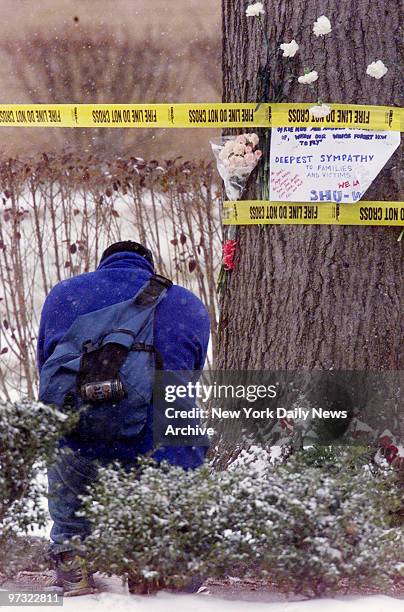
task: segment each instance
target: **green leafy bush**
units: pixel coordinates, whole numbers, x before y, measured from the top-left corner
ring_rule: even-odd
[[[47,462],[54,457],[58,440],[73,424],[77,416],[69,416],[56,409],[31,400],[22,400],[14,403],[0,401],[0,548],[7,549],[7,555],[0,554],[0,572],[9,573],[13,567],[12,550],[6,543],[14,540],[17,534],[29,531],[33,525],[44,526],[49,518],[42,502],[47,491],[42,476]]]
[[[165,465],[159,467],[146,460],[139,469],[128,472],[117,466],[101,467],[98,480],[84,500],[84,512],[94,530],[84,545],[89,557],[99,570],[133,578],[137,581],[175,587],[186,585],[193,576],[255,575],[268,576],[286,591],[321,594],[340,590],[343,579],[351,586],[388,585],[399,572],[404,550],[401,531],[390,524],[389,513],[398,506],[398,492],[392,471],[378,467],[371,468],[363,453],[357,449],[332,451],[325,457],[305,451],[294,455],[285,465],[273,465],[253,453],[247,453],[225,472],[213,472],[206,465],[192,472]]]
[[[322,594],[339,590],[343,581],[351,587],[388,586],[399,573],[404,555],[404,545],[401,529],[392,526],[391,515],[399,506],[399,490],[394,472],[387,467],[382,468],[367,461],[371,453],[362,449],[306,451],[294,456],[276,471],[280,486],[272,499],[274,508],[278,509],[276,546],[263,555],[263,566],[268,569],[273,579],[296,592]]]
[[[100,468],[98,481],[85,499],[84,512],[93,527],[92,535],[85,541],[88,555],[99,570],[120,575],[127,575],[139,582],[155,582],[164,578],[165,585],[175,588],[187,583],[191,578],[215,570],[220,561],[217,555],[221,553],[222,533],[226,526],[226,518],[219,509],[225,504],[228,487],[205,467],[192,471],[185,471],[181,468],[162,465],[158,468],[152,462],[144,461],[140,471],[125,472],[120,466]]]

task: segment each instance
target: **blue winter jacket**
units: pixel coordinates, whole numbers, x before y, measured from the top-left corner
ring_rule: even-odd
[[[43,364],[52,353],[58,343],[78,316],[127,300],[133,297],[154,271],[152,265],[141,256],[133,252],[119,252],[105,258],[94,272],[83,274],[58,283],[50,292],[42,309],[37,348],[38,368],[40,373]],[[162,357],[165,370],[178,370],[182,371],[201,370],[205,361],[210,331],[210,323],[207,309],[196,296],[181,286],[174,285],[156,308],[154,324],[154,344]],[[149,452],[153,446],[153,434],[152,430],[153,408],[151,407],[145,428],[134,444],[127,442],[120,442],[110,447],[94,441],[85,445],[81,442],[69,436],[68,444],[75,450],[79,450],[84,456],[104,460],[118,459],[124,463],[133,461],[136,456]],[[160,448],[153,455],[159,461],[165,459],[171,463],[188,468],[196,467],[203,462],[207,448],[201,447],[182,446]]]

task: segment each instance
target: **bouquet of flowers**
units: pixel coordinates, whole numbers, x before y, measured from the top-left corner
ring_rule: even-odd
[[[262,151],[258,149],[259,137],[254,133],[251,134],[244,134],[219,138],[211,141],[212,149],[216,159],[218,171],[224,182],[226,194],[229,200],[239,200],[251,173],[253,171],[262,155]]]

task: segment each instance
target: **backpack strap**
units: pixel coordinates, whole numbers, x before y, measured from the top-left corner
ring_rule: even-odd
[[[166,291],[172,287],[173,283],[172,281],[158,274],[153,274],[149,281],[137,294],[134,299],[134,305],[142,307],[149,307],[159,302],[161,298],[166,292]],[[158,350],[153,346],[139,344],[135,344],[132,348],[132,350],[141,350],[154,353],[155,357],[156,369],[160,370],[164,369],[164,365],[162,357]]]
[[[83,352],[80,361],[80,367],[76,381],[78,394],[89,401],[97,401],[86,396],[87,388],[91,387],[90,391],[95,395],[99,395],[100,400],[104,399],[101,387],[109,385],[108,390],[111,384],[119,382],[119,371],[126,358],[129,351],[142,351],[154,354],[156,369],[163,369],[164,365],[161,355],[153,345],[149,345],[143,342],[136,342],[136,334],[131,330],[129,325],[127,329],[115,329],[100,336],[94,346],[91,341],[85,341],[82,346]],[[159,275],[153,275],[149,280],[139,291],[132,300],[135,307],[154,308],[173,283],[169,280]]]
[[[143,306],[148,307],[157,302],[162,295],[164,293],[173,285],[172,281],[158,274],[154,274],[150,279],[148,283],[137,293],[134,299],[134,303],[138,306]]]

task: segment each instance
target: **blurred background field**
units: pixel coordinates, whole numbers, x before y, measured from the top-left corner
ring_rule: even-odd
[[[36,3],[29,0],[2,0],[0,27],[0,103],[139,102],[187,102],[221,101],[220,53],[221,49],[220,0],[180,0],[168,2],[164,0],[42,0]],[[60,151],[72,146],[85,153],[134,155],[149,159],[167,159],[178,155],[193,159],[210,157],[209,138],[217,133],[213,130],[127,130],[121,129],[83,130],[40,128],[2,128],[0,134],[0,152],[7,155],[29,155],[44,151]]]

